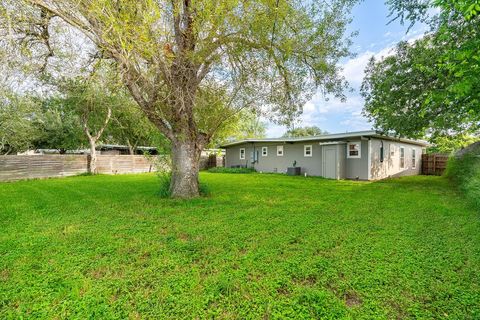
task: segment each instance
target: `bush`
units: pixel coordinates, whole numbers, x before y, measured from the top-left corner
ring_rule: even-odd
[[[254,173],[255,171],[255,169],[251,168],[233,168],[219,167],[209,168],[208,172],[215,173],[228,173],[241,174]]]
[[[169,198],[171,195],[170,189],[171,179],[171,172],[169,171],[159,171],[157,174],[160,183],[159,190],[159,196],[162,198]]]
[[[457,157],[453,156],[449,161],[447,167],[446,176],[459,186],[459,188],[465,195],[476,207],[480,209],[480,148],[479,148]]]

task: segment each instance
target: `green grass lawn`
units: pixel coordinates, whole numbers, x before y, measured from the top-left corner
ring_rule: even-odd
[[[480,319],[480,216],[453,188],[446,179],[438,177],[413,177],[377,182],[330,181],[317,178],[289,177],[279,175],[202,173],[201,178],[211,191],[209,197],[188,201],[158,199],[158,179],[152,175],[99,176],[17,182],[0,184],[0,318],[34,318],[109,319],[116,318],[191,319],[198,318],[243,319],[307,318],[396,319],[418,318],[431,319]]]

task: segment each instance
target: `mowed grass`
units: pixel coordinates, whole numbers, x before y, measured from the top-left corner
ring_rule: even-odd
[[[330,181],[325,179],[255,174],[245,175],[202,173],[201,178],[211,191],[208,197],[187,201],[158,199],[158,179],[153,175],[98,176],[20,182],[0,183],[0,318],[142,319],[278,319],[283,318],[378,319],[480,319],[480,216],[443,177],[411,177],[378,182]]]

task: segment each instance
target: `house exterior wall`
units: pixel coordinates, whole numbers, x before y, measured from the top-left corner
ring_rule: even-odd
[[[318,176],[322,176],[322,150],[320,145],[315,141],[310,142],[288,143],[249,143],[226,148],[226,167],[241,165],[250,167],[254,167],[257,171],[285,173],[288,167],[292,167],[295,160],[296,166],[302,168],[302,174],[308,173],[306,175]],[[312,145],[312,157],[304,157],[304,145]],[[258,162],[251,165],[250,155],[254,150],[258,152]],[[284,146],[284,156],[277,156],[277,146]],[[246,153],[246,160],[240,160],[240,149],[245,147]],[[262,156],[262,147],[267,147],[268,152],[266,156]]]
[[[346,144],[341,144],[337,146],[338,156],[339,177],[337,178],[341,179],[345,179],[346,177]]]
[[[310,176],[323,176],[323,149],[326,145],[320,145],[318,141],[312,141],[308,142],[288,143],[247,143],[226,148],[225,167],[239,166],[254,167],[257,171],[266,172],[272,172],[285,173],[288,167],[292,166],[294,161],[296,161],[296,166],[301,168],[301,172]],[[367,165],[363,166],[358,164],[364,161],[351,161],[353,166],[350,170],[350,177],[347,174],[346,144],[336,144],[337,152],[338,179],[343,179],[352,177],[353,180],[357,176],[366,177]],[[304,157],[304,145],[312,145],[312,157]],[[251,152],[258,151],[258,162],[254,164],[251,163]],[[277,146],[284,146],[284,156],[277,156]],[[246,156],[244,160],[240,160],[240,149],[244,147]],[[267,156],[262,156],[262,147],[268,147]],[[363,152],[367,152],[362,145],[362,159],[364,158]],[[352,160],[361,160],[361,159],[349,159]]]
[[[356,139],[348,140],[348,142],[360,142],[361,146],[361,158],[347,158],[347,150],[345,146],[344,158],[345,156],[345,178],[350,179],[367,180],[369,179],[368,174],[368,153],[369,155],[368,146],[368,140]]]
[[[391,177],[410,175],[416,175],[421,173],[421,162],[422,146],[407,143],[374,138],[369,139],[353,138],[336,145],[337,149],[337,157],[338,179],[376,180]],[[296,160],[296,166],[302,169],[302,174],[313,176],[324,176],[323,169],[323,149],[327,145],[320,145],[318,141],[286,143],[282,142],[248,143],[232,146],[226,148],[225,167],[240,166],[252,167],[261,172],[272,172],[285,173],[288,167],[292,166]],[[360,142],[361,148],[361,158],[347,158],[347,142]],[[405,147],[405,169],[400,168],[400,146]],[[312,145],[312,157],[304,157],[304,145]],[[251,164],[251,155],[253,151],[258,151],[258,162]],[[412,149],[416,149],[416,167],[412,168]],[[380,162],[380,149],[382,140],[384,147],[384,161]],[[284,156],[277,156],[277,146],[284,146]],[[240,159],[240,148],[245,148],[245,160]],[[268,156],[262,156],[262,147],[268,147]],[[390,156],[390,144],[394,149],[394,155]]]
[[[411,144],[387,140],[381,139],[371,139],[371,148],[370,152],[371,162],[371,180],[376,180],[391,177],[395,177],[413,175],[417,175],[421,173],[421,156],[423,152],[422,146]],[[400,147],[405,147],[405,164],[404,168],[400,168]],[[413,169],[412,156],[412,150],[416,150],[416,165]],[[383,141],[384,153],[384,160],[382,163],[381,160],[380,153],[382,141]],[[392,149],[393,154],[390,153]]]
[[[243,145],[238,145],[226,148],[225,157],[225,167],[240,166],[238,165],[249,167],[251,167],[250,160],[250,153],[253,149],[252,148],[252,144],[241,144]],[[245,160],[241,160],[239,155],[241,147],[246,149],[246,155]]]

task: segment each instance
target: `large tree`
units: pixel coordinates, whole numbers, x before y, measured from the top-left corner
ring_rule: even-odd
[[[400,135],[414,137],[430,136],[432,141],[446,139],[456,135],[462,136],[478,132],[480,125],[480,62],[478,51],[480,44],[480,1],[448,1],[444,0],[432,1],[415,0],[411,1],[389,0],[393,17],[412,24],[419,21],[431,24],[431,32],[413,43],[403,42],[397,45],[393,54],[376,61],[372,59],[367,67],[362,89],[362,93],[366,101],[364,110],[366,115],[373,120],[377,128],[387,131],[393,131]],[[432,8],[439,8],[439,14],[433,17],[429,16]]]
[[[340,97],[346,84],[339,73],[338,60],[349,55],[350,40],[345,34],[350,9],[357,0],[304,1],[296,0],[137,0],[2,0],[3,11],[8,17],[6,26],[11,32],[25,36],[12,37],[29,44],[36,38],[35,52],[42,52],[39,46],[43,46],[43,61],[48,62],[55,53],[55,46],[49,40],[54,32],[59,32],[67,25],[81,31],[87,40],[81,40],[98,50],[96,57],[115,60],[124,83],[139,106],[156,127],[172,142],[172,163],[171,196],[187,198],[199,195],[198,182],[199,160],[201,151],[234,112],[246,108],[268,110],[269,116],[278,121],[287,121],[300,112],[298,108],[320,87],[324,93],[331,93]],[[225,99],[224,110],[212,110],[215,97]]]

